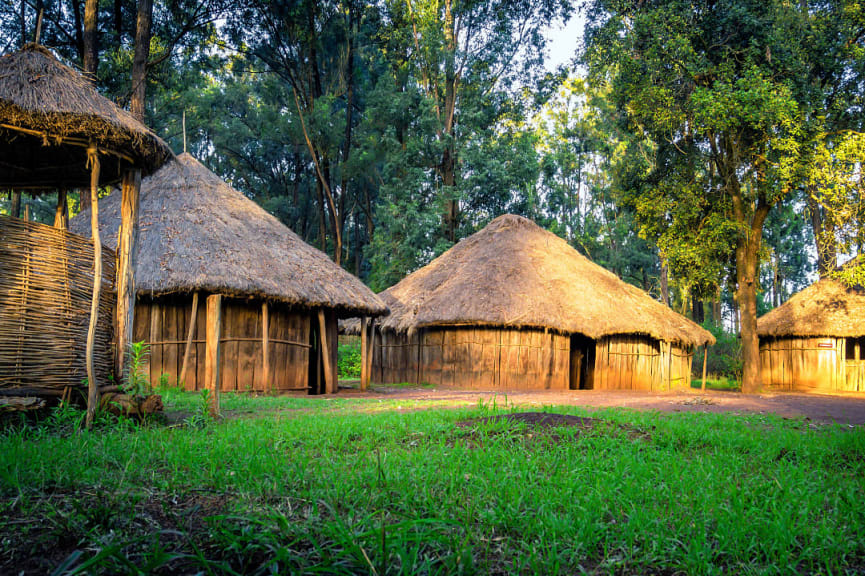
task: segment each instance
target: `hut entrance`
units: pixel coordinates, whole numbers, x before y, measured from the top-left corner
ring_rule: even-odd
[[[846,384],[846,390],[851,391],[861,391],[865,390],[865,336],[858,338],[846,338],[845,347],[845,362]]]
[[[578,334],[571,335],[570,350],[570,363],[569,390],[593,389],[593,380],[595,361],[595,341]]]

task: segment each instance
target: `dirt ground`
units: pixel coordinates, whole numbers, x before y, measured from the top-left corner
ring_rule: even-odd
[[[754,395],[723,391],[708,391],[702,394],[699,390],[662,393],[623,391],[479,391],[394,387],[376,387],[369,392],[361,392],[356,389],[340,389],[340,395],[360,398],[397,399],[460,403],[477,403],[481,398],[485,403],[495,401],[501,406],[506,402],[524,408],[554,405],[572,405],[590,407],[620,407],[641,410],[654,410],[668,412],[763,414],[773,413],[786,418],[807,418],[813,421],[851,425],[865,425],[865,395],[846,395],[836,396],[812,394],[772,393]]]

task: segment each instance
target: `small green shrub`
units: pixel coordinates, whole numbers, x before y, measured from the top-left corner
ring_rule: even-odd
[[[361,349],[359,341],[358,343],[353,343],[339,344],[338,349],[338,374],[340,378],[359,378],[361,374]]]
[[[146,368],[150,351],[148,345],[143,342],[132,342],[129,346],[129,366],[126,381],[122,388],[125,393],[133,395],[142,395],[152,393],[152,388],[149,381]]]
[[[185,422],[188,427],[195,429],[202,429],[208,427],[213,421],[213,417],[210,412],[210,391],[204,388],[200,393],[198,402],[192,415],[186,418]]]

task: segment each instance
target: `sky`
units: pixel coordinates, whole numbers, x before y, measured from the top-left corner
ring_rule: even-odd
[[[548,43],[547,47],[549,51],[546,64],[548,70],[554,70],[557,66],[569,63],[574,57],[582,36],[585,23],[584,13],[575,13],[568,23],[554,23],[547,33]]]

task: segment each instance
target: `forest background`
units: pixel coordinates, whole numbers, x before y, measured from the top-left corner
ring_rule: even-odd
[[[723,345],[712,367],[742,378],[744,389],[759,387],[756,317],[863,251],[865,135],[865,8],[860,1],[703,0],[590,0],[579,5],[568,0],[245,0],[0,0],[0,52],[8,53],[35,39],[90,75],[100,92],[138,115],[178,152],[185,149],[375,290],[385,289],[503,213],[522,214],[562,237],[589,258],[714,331]],[[552,69],[545,65],[549,29],[578,16],[586,21],[584,38],[571,63]],[[0,211],[52,222],[57,198],[21,196],[0,194]],[[863,283],[861,259],[839,272],[848,283]],[[70,210],[81,210],[77,195],[71,194]]]

